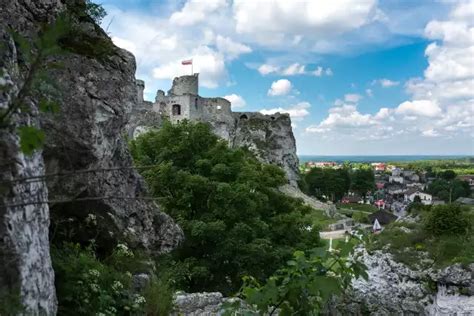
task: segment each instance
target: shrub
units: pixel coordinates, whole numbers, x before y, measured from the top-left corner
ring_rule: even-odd
[[[456,204],[449,204],[447,205],[440,205],[433,207],[426,217],[424,225],[424,229],[430,234],[434,236],[451,235],[466,235],[472,228],[472,223],[467,212],[468,209]]]
[[[52,247],[51,251],[52,255],[58,301],[58,313],[64,315],[129,315],[133,313],[143,312],[146,301],[144,297],[132,291],[131,286],[132,273],[116,270],[113,266],[104,264],[95,256],[93,247],[82,248],[79,244],[65,243],[61,248]],[[124,257],[134,255],[126,246],[120,246],[114,255],[116,260],[120,261]]]

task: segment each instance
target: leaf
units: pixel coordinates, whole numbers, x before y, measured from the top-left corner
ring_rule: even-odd
[[[17,32],[13,30],[10,30],[10,33],[18,47],[20,52],[24,57],[26,62],[28,62],[28,63],[32,61],[32,50],[31,45],[28,40]]]
[[[32,126],[24,126],[19,128],[20,144],[21,151],[26,155],[30,155],[36,150],[40,148],[44,145],[45,136],[44,131]]]
[[[58,102],[50,100],[45,99],[41,99],[39,103],[39,110],[44,113],[58,113],[60,109],[60,106]]]

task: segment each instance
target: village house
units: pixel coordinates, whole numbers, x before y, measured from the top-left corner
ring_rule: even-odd
[[[404,193],[404,198],[406,202],[414,202],[417,195],[420,199],[422,204],[427,205],[431,205],[432,203],[433,197],[432,195],[425,192],[423,192],[417,189],[411,189]]]
[[[391,174],[393,176],[401,176],[402,172],[402,169],[395,167],[393,169],[392,167]]]
[[[389,184],[386,189],[388,193],[388,194],[392,195],[401,194],[405,192],[406,190],[402,185],[398,184]]]
[[[462,181],[464,181],[468,182],[471,190],[474,190],[474,175],[460,175],[456,178]]]
[[[405,180],[404,179],[402,176],[399,175],[395,176],[393,175],[389,177],[389,182],[392,183],[396,183],[403,184]]]
[[[408,188],[417,188],[422,191],[426,189],[426,185],[422,183],[418,182],[414,182],[410,183],[407,183],[406,186]]]

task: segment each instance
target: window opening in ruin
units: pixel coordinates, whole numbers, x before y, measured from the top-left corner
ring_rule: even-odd
[[[247,120],[248,118],[246,114],[244,114],[240,116],[240,120]]]
[[[222,108],[219,104],[217,107],[218,111],[219,110]]]
[[[178,104],[173,104],[172,107],[172,115],[174,116],[181,115],[181,106]]]
[[[198,109],[198,98],[195,98],[195,109]]]

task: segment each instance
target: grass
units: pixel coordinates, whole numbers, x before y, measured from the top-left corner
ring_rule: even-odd
[[[370,213],[376,212],[378,210],[375,206],[367,204],[350,203],[348,204],[337,203],[336,205],[337,207],[338,208],[344,211],[344,210],[351,211],[360,211]]]
[[[373,250],[385,248],[393,255],[395,260],[405,264],[413,268],[426,268],[432,265],[437,268],[442,268],[456,263],[467,264],[474,262],[474,238],[468,235],[466,236],[448,235],[436,237],[431,236],[424,231],[421,224],[405,223],[396,222],[387,226],[385,230],[380,234],[374,236],[374,242],[370,248]],[[427,262],[426,258],[432,260]]]
[[[313,211],[306,215],[314,225],[319,227],[322,230],[327,229],[329,225],[334,223],[337,222],[337,219],[331,218],[327,216],[323,210],[313,210]]]

